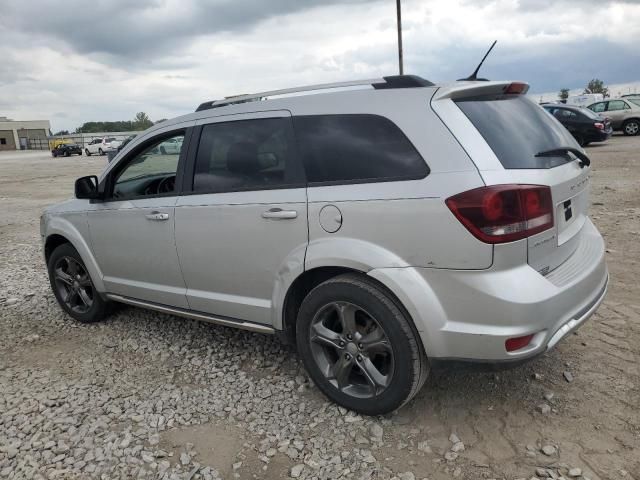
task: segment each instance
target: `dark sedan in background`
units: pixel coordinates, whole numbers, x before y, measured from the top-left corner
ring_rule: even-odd
[[[542,107],[564,125],[574,137],[581,146],[585,146],[592,142],[600,142],[605,141],[611,136],[613,131],[610,120],[586,108],[571,106],[560,104],[543,104]]]
[[[68,157],[71,155],[82,155],[82,149],[79,145],[75,144],[60,144],[54,148],[51,152],[53,157],[63,156]]]

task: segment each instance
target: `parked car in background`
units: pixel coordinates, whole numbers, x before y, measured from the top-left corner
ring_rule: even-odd
[[[120,151],[135,138],[136,138],[136,135],[131,135],[128,137],[122,142],[118,146],[116,150],[119,152]]]
[[[634,136],[640,134],[640,105],[631,99],[625,98],[611,99],[591,104],[588,108],[595,112],[610,118],[613,129],[617,131],[621,131],[626,135]]]
[[[158,153],[164,155],[173,155],[177,154],[181,151],[183,140],[182,138],[170,138],[159,144],[156,148],[153,153]]]
[[[93,139],[92,141],[85,145],[85,153],[88,157],[93,154],[105,155],[109,150],[116,149],[120,143],[116,138],[112,137],[105,137],[103,138]]]
[[[79,322],[97,322],[109,313],[112,301],[237,328],[276,335],[293,344],[312,379],[323,393],[342,406],[371,416],[397,410],[419,392],[432,367],[453,360],[515,365],[545,353],[586,322],[604,299],[609,281],[603,239],[589,217],[590,160],[566,129],[526,96],[528,85],[520,82],[468,81],[437,85],[419,77],[406,75],[363,81],[298,88],[205,102],[193,113],[158,124],[138,136],[99,176],[80,177],[75,184],[76,199],[49,207],[39,220],[51,287],[61,308]],[[360,89],[335,90],[346,85]],[[169,144],[180,150],[168,153]]]
[[[543,104],[542,107],[559,121],[573,136],[581,146],[585,146],[592,142],[599,142],[606,141],[612,134],[613,130],[609,119],[602,116],[586,108],[556,104]]]
[[[59,144],[54,148],[51,151],[53,157],[63,156],[68,157],[71,155],[82,155],[82,149],[80,145],[67,143],[68,144]]]
[[[574,95],[567,98],[565,103],[568,105],[579,106],[583,106],[585,107],[595,102],[601,101],[604,99],[603,94],[584,94],[580,95]]]

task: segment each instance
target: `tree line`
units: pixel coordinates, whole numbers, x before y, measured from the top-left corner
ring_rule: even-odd
[[[115,121],[96,121],[86,122],[75,129],[74,133],[86,133],[113,132],[142,131],[156,124],[166,120],[167,119],[161,119],[155,122],[153,122],[145,112],[138,112],[135,116],[133,120]],[[68,135],[71,133],[67,130],[62,130],[55,133],[55,135]]]
[[[604,99],[605,98],[609,97],[609,91],[602,80],[598,79],[591,79],[588,83],[583,92],[583,94],[602,94]],[[558,100],[565,102],[569,96],[570,89],[566,88],[562,88],[558,94]]]

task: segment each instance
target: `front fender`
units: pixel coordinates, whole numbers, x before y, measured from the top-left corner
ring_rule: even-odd
[[[45,221],[44,232],[45,245],[47,239],[53,235],[59,235],[67,239],[78,252],[87,269],[90,276],[97,291],[103,293],[106,291],[103,281],[103,274],[96,260],[86,239],[89,238],[88,216],[86,212],[80,212],[76,213],[71,213],[64,216],[47,216]]]

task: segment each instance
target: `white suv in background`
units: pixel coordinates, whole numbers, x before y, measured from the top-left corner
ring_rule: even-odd
[[[301,359],[318,388],[338,404],[366,414],[382,414],[398,408],[417,394],[433,365],[452,360],[516,364],[548,351],[591,316],[605,296],[608,280],[603,238],[588,217],[590,161],[568,131],[525,95],[529,85],[517,82],[467,81],[438,85],[412,75],[286,90],[203,103],[195,112],[154,126],[131,141],[98,176],[82,177],[76,181],[76,199],[48,208],[41,219],[41,231],[52,289],[63,310],[81,322],[95,322],[107,315],[109,302],[120,302],[185,317],[270,334],[296,344]]]
[[[93,154],[105,155],[108,151],[117,149],[121,142],[117,140],[113,137],[105,137],[103,138],[93,139],[89,143],[85,145],[85,154],[89,156]]]

